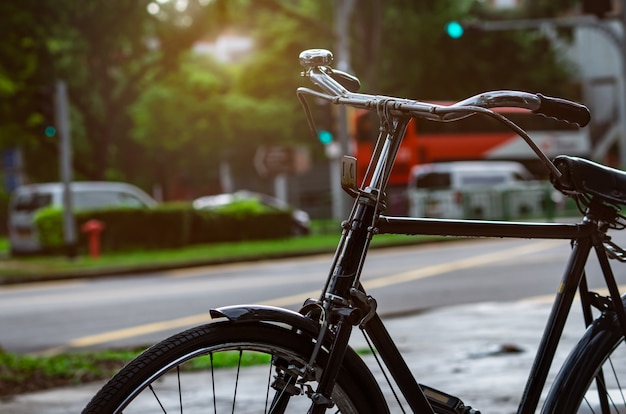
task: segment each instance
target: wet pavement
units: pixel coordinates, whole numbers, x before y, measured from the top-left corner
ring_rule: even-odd
[[[543,298],[503,303],[483,303],[438,309],[413,315],[383,319],[419,382],[459,397],[467,404],[485,413],[515,414],[550,307],[550,301]],[[89,385],[58,389],[16,396],[0,402],[0,412],[6,414],[55,414],[78,413],[102,384],[96,383]],[[575,308],[572,317],[567,326],[555,365],[559,365],[583,332],[582,320]],[[357,349],[365,348],[365,341],[357,330],[351,346]],[[371,355],[366,357],[376,375],[380,376]],[[401,412],[396,402],[389,402],[393,412]],[[387,387],[383,387],[384,392],[393,399]],[[550,376],[551,380],[556,373],[554,369]]]

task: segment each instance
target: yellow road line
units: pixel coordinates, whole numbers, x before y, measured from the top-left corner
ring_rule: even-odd
[[[33,355],[54,355],[72,348],[83,348],[115,341],[173,329],[197,325],[208,322],[211,318],[208,312],[185,317],[135,326],[74,339],[63,345],[35,353]],[[319,290],[309,292],[296,294],[257,303],[259,305],[284,306],[301,303],[307,298],[312,297],[318,297],[320,292]]]
[[[410,271],[362,282],[368,290],[417,280],[447,273],[454,271],[506,260],[521,255],[534,253],[556,245],[555,240],[543,240],[531,244],[442,264],[425,267]],[[46,350],[37,354],[55,354],[71,348],[82,348],[162,331],[205,323],[210,319],[208,312],[170,320],[145,324],[83,337],[72,340],[64,345]],[[303,303],[304,299],[318,296],[320,291],[316,290],[272,299],[257,303],[261,305],[285,306]]]

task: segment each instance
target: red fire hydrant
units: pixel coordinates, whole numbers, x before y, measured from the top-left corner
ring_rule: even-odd
[[[89,255],[90,253],[91,258],[95,259],[99,258],[100,254],[100,233],[104,230],[105,226],[103,222],[95,219],[91,219],[84,223],[81,228],[82,232],[86,233],[88,237]]]

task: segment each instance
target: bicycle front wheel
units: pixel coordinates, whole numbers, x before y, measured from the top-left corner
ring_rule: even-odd
[[[316,389],[316,381],[327,355],[323,347],[307,382],[299,381],[304,368],[313,352],[313,340],[307,336],[276,325],[257,322],[246,323],[214,322],[179,333],[145,351],[113,377],[88,404],[82,413],[196,413],[304,413],[311,407],[311,399],[306,396]],[[380,413],[388,412],[384,398],[371,373],[355,353],[351,351],[346,354],[332,397],[335,406],[328,412],[347,413]]]
[[[543,413],[626,413],[626,347],[623,334],[615,313],[610,312],[602,315],[593,322],[579,342],[571,352],[557,376],[544,405]]]

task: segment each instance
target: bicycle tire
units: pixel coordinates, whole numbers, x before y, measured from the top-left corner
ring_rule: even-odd
[[[623,334],[616,315],[612,312],[602,314],[592,323],[583,336],[572,350],[557,375],[544,404],[542,413],[626,413],[626,347]],[[622,296],[623,307],[626,296]]]
[[[82,412],[86,414],[125,412],[132,413],[133,406],[139,412],[180,412],[193,413],[195,408],[201,408],[205,413],[208,408],[216,412],[267,412],[272,399],[271,384],[277,372],[292,368],[300,368],[309,360],[312,353],[314,342],[311,338],[290,328],[259,322],[233,323],[225,321],[211,323],[193,328],[175,335],[149,348],[123,368],[96,394]],[[369,369],[353,350],[348,349],[341,368],[333,396],[334,407],[332,412],[351,413],[382,413],[389,412],[382,393]],[[177,368],[203,358],[217,363],[216,354],[228,351],[238,353],[238,368],[211,369],[192,374],[180,373]],[[263,367],[255,366],[241,369],[242,356],[247,356],[250,350],[254,355],[265,354],[271,355],[272,362]],[[289,405],[282,412],[306,412],[311,403],[309,398],[301,394],[289,398]],[[180,378],[194,377],[193,381],[207,384],[206,389],[189,391],[181,385]],[[316,373],[327,358],[326,350],[323,346],[317,360]],[[251,395],[250,389],[261,392],[261,382],[265,382],[262,395]],[[304,386],[295,387],[290,384],[283,388],[303,391]],[[226,398],[223,394],[226,388],[234,393]],[[176,392],[177,387],[180,396],[169,395]],[[244,375],[254,374],[245,381]],[[315,389],[316,383],[310,385]]]

